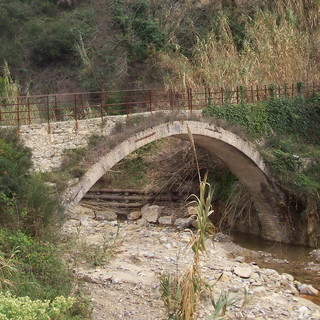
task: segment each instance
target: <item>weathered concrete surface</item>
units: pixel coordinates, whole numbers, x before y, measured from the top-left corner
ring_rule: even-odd
[[[290,230],[286,229],[280,211],[280,205],[282,202],[281,194],[276,188],[269,177],[267,169],[261,157],[252,145],[231,132],[215,125],[204,122],[187,120],[189,121],[174,121],[160,124],[137,133],[133,134],[113,149],[102,154],[97,155],[97,160],[80,180],[77,184],[69,188],[65,194],[65,202],[69,207],[77,204],[90,188],[109,170],[121,160],[132,152],[151,142],[168,137],[176,137],[182,139],[189,140],[188,129],[192,134],[196,144],[205,148],[225,163],[252,195],[252,199],[258,212],[262,227],[262,234],[264,238],[276,241],[289,242],[291,237]]]

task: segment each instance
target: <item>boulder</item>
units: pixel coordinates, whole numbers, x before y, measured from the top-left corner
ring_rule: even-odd
[[[245,258],[242,256],[238,256],[234,259],[235,261],[236,262],[244,263],[245,262]]]
[[[158,221],[160,224],[167,225],[171,225],[172,223],[172,216],[163,216],[159,218]]]
[[[133,221],[139,219],[142,215],[141,211],[135,211],[131,212],[129,215],[128,213],[127,219],[131,221]]]
[[[285,280],[292,282],[294,281],[294,277],[290,274],[284,273],[282,275],[281,273],[281,277],[284,281]]]
[[[310,295],[314,296],[319,294],[319,291],[316,289],[311,285],[302,284],[298,286],[298,289],[301,294]]]
[[[286,283],[284,286],[284,290],[289,292],[290,293],[294,295],[297,295],[298,293],[298,291],[294,285],[289,283]]]
[[[117,214],[114,212],[110,210],[105,210],[107,211],[98,211],[95,216],[95,219],[101,221],[103,220],[108,221],[113,221],[117,220]]]
[[[175,220],[174,225],[178,227],[177,228],[181,230],[187,228],[189,228],[192,224],[194,221],[194,219],[192,218],[179,218]]]
[[[252,273],[252,268],[250,267],[235,267],[233,271],[236,275],[242,278],[250,278],[250,277]]]
[[[318,261],[320,261],[320,249],[316,249],[312,251],[311,250],[310,254],[312,257]]]
[[[147,203],[141,210],[142,218],[151,223],[155,223],[157,222],[160,215],[160,210],[161,208],[159,206],[155,205],[149,206]]]

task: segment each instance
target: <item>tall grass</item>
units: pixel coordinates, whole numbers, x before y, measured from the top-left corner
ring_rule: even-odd
[[[199,178],[199,197],[195,196],[196,200],[192,202],[197,205],[196,210],[197,214],[196,221],[196,233],[190,232],[190,246],[193,252],[193,261],[181,275],[165,275],[160,278],[160,286],[168,317],[168,319],[179,320],[191,320],[195,319],[196,312],[200,301],[200,296],[206,287],[201,275],[200,258],[200,254],[206,252],[206,240],[214,233],[215,229],[209,217],[213,212],[211,204],[213,195],[213,190],[207,180],[207,173],[202,181],[193,137],[188,127],[190,141],[195,155]]]
[[[239,48],[231,28],[230,16],[227,11],[221,10],[216,24],[218,27],[212,29],[206,36],[199,38],[193,49],[192,57],[188,57],[178,51],[172,52],[158,53],[159,65],[164,71],[164,81],[168,86],[183,87],[199,87],[205,84],[212,87],[222,87],[239,85],[293,82],[319,80],[319,71],[320,67],[319,60],[320,36],[319,24],[320,18],[320,2],[315,0],[275,0],[271,8],[263,7],[256,10],[254,14],[250,16],[243,11],[238,20],[244,22],[244,35],[241,48]]]

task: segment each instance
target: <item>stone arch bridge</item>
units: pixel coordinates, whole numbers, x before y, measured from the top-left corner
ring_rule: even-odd
[[[105,173],[126,156],[145,145],[157,140],[169,137],[174,137],[189,140],[189,130],[192,134],[196,144],[206,149],[212,154],[220,159],[225,163],[249,192],[257,210],[262,228],[262,236],[267,239],[284,242],[289,242],[291,238],[290,231],[284,227],[285,218],[281,210],[283,202],[281,194],[269,174],[267,168],[259,154],[252,145],[235,134],[216,125],[205,121],[199,118],[194,120],[182,120],[178,118],[158,118],[156,124],[152,121],[145,118],[144,127],[140,129],[137,125],[135,132],[128,135],[111,150],[107,148],[98,155],[95,161],[78,182],[68,188],[64,195],[64,200],[69,207],[77,204],[86,193]],[[33,150],[34,170],[39,171],[48,171],[60,167],[63,150],[87,146],[89,137],[95,134],[107,137],[106,142],[116,138],[116,131],[128,121],[128,116],[109,116],[102,119],[90,119],[78,121],[76,128],[72,121],[50,123],[50,131],[46,124],[37,124],[21,126],[19,131],[24,144]],[[146,114],[130,116],[132,117],[147,117]],[[158,117],[153,114],[153,119]]]

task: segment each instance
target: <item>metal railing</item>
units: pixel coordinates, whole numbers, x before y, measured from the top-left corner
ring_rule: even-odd
[[[161,110],[169,110],[173,111],[188,110],[190,111],[203,108],[210,105],[238,104],[243,102],[250,103],[268,100],[272,98],[287,97],[294,97],[300,95],[307,97],[314,93],[320,93],[320,87],[319,83],[304,84],[300,83],[290,85],[252,86],[242,87],[213,89],[206,87],[202,89],[196,89],[188,88],[184,90],[159,90],[153,89],[109,91],[56,94],[9,97],[0,97],[0,126],[16,126],[27,125],[37,123],[48,123],[60,121],[68,121],[73,120],[77,129],[79,120],[101,117],[102,121],[106,116],[115,115],[125,115],[143,112],[151,112]]]

